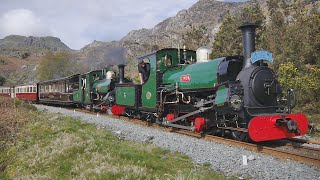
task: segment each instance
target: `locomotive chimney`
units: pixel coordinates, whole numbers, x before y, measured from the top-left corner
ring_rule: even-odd
[[[124,64],[120,64],[118,65],[119,71],[119,82],[120,84],[124,83],[124,69],[125,65]]]
[[[241,26],[240,27],[242,34],[242,42],[244,51],[244,55],[243,68],[247,68],[251,66],[252,66],[251,59],[250,61],[251,55],[251,53],[255,51],[255,30],[257,27],[257,25],[253,24],[245,24]]]

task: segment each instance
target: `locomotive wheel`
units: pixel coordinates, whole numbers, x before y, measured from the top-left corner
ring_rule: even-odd
[[[236,140],[245,142],[248,141],[248,133],[239,131],[231,131],[231,134],[233,138],[234,139]]]

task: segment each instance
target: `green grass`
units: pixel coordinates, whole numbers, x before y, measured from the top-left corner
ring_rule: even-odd
[[[9,158],[6,169],[0,173],[0,179],[24,178],[31,179],[114,179],[225,179],[225,177],[219,173],[211,171],[208,165],[203,166],[195,165],[187,156],[159,148],[151,144],[133,142],[120,139],[107,131],[90,124],[87,124],[69,117],[65,117],[61,116],[60,120],[54,121],[50,121],[44,120],[56,115],[46,115],[43,113],[38,113],[38,120],[30,123],[22,130],[15,144],[10,146],[0,153],[0,162],[6,162]]]

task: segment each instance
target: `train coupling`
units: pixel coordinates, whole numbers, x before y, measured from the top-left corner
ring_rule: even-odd
[[[285,114],[284,116],[283,114],[281,119],[277,119],[276,122],[276,126],[286,126],[290,134],[291,133],[295,133],[295,135],[299,136],[301,133],[299,129],[297,121],[291,119],[285,118]]]

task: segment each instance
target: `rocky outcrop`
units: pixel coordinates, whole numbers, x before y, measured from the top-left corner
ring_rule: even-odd
[[[168,18],[158,24],[154,27],[150,29],[145,28],[131,31],[119,41],[107,42],[95,41],[81,49],[79,57],[84,63],[92,64],[94,58],[98,61],[104,61],[100,59],[106,55],[109,48],[122,47],[126,49],[127,58],[134,58],[159,48],[177,47],[179,44],[181,48],[183,44],[183,35],[194,27],[205,26],[207,29],[207,37],[209,37],[208,45],[210,45],[214,39],[214,36],[218,30],[225,15],[229,13],[234,14],[250,2],[242,3],[223,2],[211,0],[200,0],[190,8],[179,11],[176,16]],[[93,65],[92,68],[98,68]]]
[[[29,56],[32,53],[40,54],[40,56],[43,52],[50,51],[70,51],[71,49],[67,46],[58,38],[49,36],[47,37],[38,37],[30,36],[28,37],[16,35],[11,35],[1,39],[0,40],[0,54],[12,56],[12,57],[16,57],[25,58],[25,56]]]
[[[182,10],[178,12],[176,16],[167,19],[161,22],[151,29],[147,29],[133,30],[120,40],[127,43],[157,45],[161,47],[169,47],[176,46],[182,43],[182,35],[189,31],[194,27],[205,26],[207,29],[207,33],[210,40],[209,43],[213,41],[215,33],[217,32],[222,21],[225,15],[229,13],[233,14],[240,10],[243,7],[249,3],[238,3],[224,2],[209,0],[200,0],[187,10]]]

